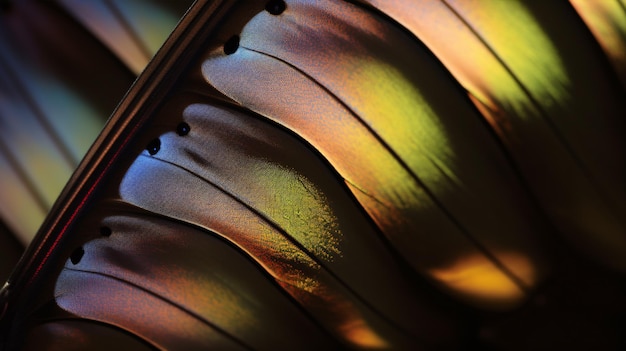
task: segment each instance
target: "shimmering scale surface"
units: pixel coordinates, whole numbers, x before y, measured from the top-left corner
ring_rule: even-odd
[[[215,341],[236,344],[231,339],[238,339],[239,343],[268,349],[272,346],[288,348],[297,347],[296,339],[318,337],[320,343],[309,347],[324,347],[324,338],[319,333],[258,269],[231,247],[211,233],[194,226],[183,225],[150,216],[111,216],[103,222],[115,232],[114,236],[95,240],[84,246],[84,257],[79,264],[68,263],[57,285],[57,292],[62,293],[78,276],[89,286],[96,284],[90,280],[105,280],[107,287],[119,291],[120,297],[113,297],[117,308],[123,308],[124,298],[138,302],[149,297],[148,301],[141,303],[145,312],[138,313],[128,327],[137,332],[152,324],[150,314],[173,313],[177,316],[163,317],[164,327],[172,321],[187,321],[188,326],[183,325],[179,328],[188,328],[173,340],[168,340],[176,330],[171,330],[158,338],[169,344],[179,340],[184,345],[198,338],[205,346],[214,345]],[[61,301],[61,307],[81,313],[86,317],[95,318],[97,312],[82,308],[69,298]],[[289,328],[294,325],[298,326],[292,338],[282,338],[279,330]],[[98,294],[97,290],[79,289],[77,295]],[[129,213],[119,208],[115,211]],[[99,294],[111,294],[105,290]],[[271,324],[266,323],[270,315]]]
[[[161,137],[163,144],[157,160],[141,156],[122,181],[121,194],[123,199],[149,210],[213,230],[248,253],[271,273],[300,303],[310,307],[314,314],[332,325],[331,333],[340,333],[342,339],[349,340],[345,325],[360,326],[360,332],[390,336],[392,345],[403,338],[377,314],[382,314],[414,333],[431,328],[434,333],[429,339],[446,329],[431,308],[419,302],[418,294],[405,283],[403,277],[391,272],[396,270],[394,261],[381,247],[382,243],[336,182],[334,177],[322,171],[325,166],[291,137],[251,117],[203,104],[192,104],[182,113],[193,132],[184,138],[171,134]],[[333,317],[332,310],[344,310],[341,318]],[[355,263],[367,274],[354,274]],[[159,193],[150,192],[151,187],[159,187]],[[170,115],[173,110],[165,109],[162,115]],[[164,204],[160,198],[168,198]]]
[[[222,57],[217,53],[203,64],[203,73],[209,82],[244,105],[285,125],[317,147],[354,189],[357,197],[396,246],[419,271],[434,269],[449,262],[430,262],[427,253],[440,250],[485,257],[487,265],[494,264],[492,271],[513,286],[530,285],[541,279],[534,271],[545,271],[532,265],[544,265],[539,251],[534,253],[535,262],[523,266],[506,262],[508,255],[500,255],[500,249],[535,251],[526,233],[541,231],[530,213],[521,213],[516,201],[523,197],[512,171],[506,168],[506,161],[470,104],[453,84],[448,84],[443,71],[422,48],[391,27],[387,27],[354,7],[332,3],[290,2],[288,9],[279,19],[264,12],[252,19],[241,34],[241,49],[233,55]],[[353,136],[360,128],[363,138],[349,143],[334,140],[337,128],[350,129]],[[288,97],[283,106],[274,104],[270,95]],[[475,239],[494,253],[490,258],[474,244]],[[501,271],[503,267],[519,277],[514,283]],[[328,101],[312,110],[307,101]],[[515,303],[523,294],[510,294],[509,303]],[[251,93],[253,88],[264,86],[261,93]],[[481,300],[480,296],[467,293],[467,298]],[[333,129],[324,125],[342,123]],[[505,196],[501,190],[510,188],[511,192]],[[355,167],[357,159],[362,159],[362,166]],[[388,161],[368,163],[377,158]],[[321,50],[314,43],[324,42]],[[292,82],[288,88],[282,84],[286,81]],[[450,104],[451,97],[459,102]],[[461,297],[464,292],[454,289]]]
[[[26,316],[28,335],[53,336],[58,330],[79,335],[66,318],[93,323],[91,342],[108,333],[165,349],[471,349],[505,349],[565,346],[614,344],[620,329],[622,280],[605,278],[614,273],[593,267],[551,233],[537,209],[532,195],[564,233],[598,252],[610,247],[606,261],[619,266],[621,242],[607,208],[620,209],[619,185],[613,199],[605,193],[621,167],[616,164],[603,189],[593,182],[605,166],[620,153],[601,155],[588,164],[589,157],[614,143],[613,135],[598,139],[607,126],[617,128],[620,103],[598,49],[571,8],[558,3],[472,1],[368,2],[390,14],[390,19],[353,2],[317,1],[260,2],[199,2],[196,6],[211,6],[218,17],[186,22],[179,50],[169,52],[185,62],[187,53],[195,57],[183,71],[158,72],[137,84],[147,84],[113,121],[119,128],[98,143],[104,155],[92,153],[71,206],[61,217],[64,234],[42,250],[37,272],[42,289],[35,304],[23,304],[18,313]],[[581,60],[592,63],[593,69],[582,73],[567,34],[581,38]],[[595,75],[599,90],[581,94]],[[579,224],[589,224],[602,235],[586,235]],[[589,112],[600,105],[598,121],[589,119]],[[562,13],[554,25],[544,13]],[[508,20],[511,27],[499,32],[494,29]],[[515,52],[535,45],[539,51]],[[549,263],[540,247],[555,259]],[[421,10],[416,16],[409,4]]]
[[[534,195],[555,225],[573,243],[598,259],[615,267],[625,267],[621,252],[626,248],[622,216],[626,191],[623,187],[624,164],[615,161],[622,158],[624,125],[621,119],[625,99],[620,94],[598,50],[568,4],[553,2],[511,1],[425,1],[416,6],[410,1],[391,2],[366,1],[391,16],[424,42],[469,92],[474,102],[509,150]],[[560,13],[559,17],[549,17],[548,13]]]

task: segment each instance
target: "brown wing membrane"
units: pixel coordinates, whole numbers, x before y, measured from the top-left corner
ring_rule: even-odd
[[[2,341],[7,349],[92,348],[199,350],[387,349],[391,350],[524,349],[593,347],[619,349],[626,306],[623,276],[587,260],[622,269],[625,246],[621,213],[624,204],[622,152],[624,93],[619,84],[606,56],[572,6],[564,2],[505,1],[298,1],[250,1],[197,1],[127,95],[71,181],[36,240],[2,292]],[[579,39],[575,45],[565,39],[567,32]],[[505,22],[512,28],[497,30]],[[551,23],[548,12],[559,18]]]

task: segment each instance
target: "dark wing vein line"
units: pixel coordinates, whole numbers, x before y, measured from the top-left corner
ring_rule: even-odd
[[[592,184],[594,190],[600,197],[607,207],[611,210],[611,214],[616,218],[620,218],[609,200],[608,202],[605,195],[600,189],[595,178],[592,175],[589,169],[577,155],[570,144],[556,126],[553,121],[549,118],[547,113],[541,106],[528,89],[514,72],[498,54],[495,50],[466,19],[445,0],[440,0],[451,12],[455,16],[468,28],[502,66],[523,92],[534,108],[536,108],[541,118],[581,171],[586,179]]]
[[[385,141],[359,116],[344,102],[337,96],[313,77],[292,64],[282,59],[270,54],[241,46],[245,49],[272,58],[292,68],[310,80],[321,88],[339,103],[367,129],[375,138],[411,176],[418,185],[422,187],[424,191],[433,202],[465,237],[500,270],[519,288],[526,293],[528,289],[522,281],[477,239],[473,236],[451,212],[441,203],[430,189],[419,177]]]
[[[257,268],[259,272],[267,277],[269,282],[276,288],[278,292],[294,306],[311,322],[323,333],[339,345],[339,342],[335,336],[327,331],[323,325],[306,309],[294,299],[294,297],[284,290],[277,282],[276,278],[266,271],[257,260],[253,258],[251,254],[229,239],[224,235],[202,226],[188,221],[148,210],[135,204],[118,199],[111,199],[112,203],[118,206],[124,206],[129,208],[128,210],[132,211],[137,214],[146,217],[154,217],[163,220],[167,220],[200,232],[206,234],[210,235],[226,245],[236,251]]]
[[[212,328],[229,339],[246,349],[253,350],[253,348],[245,344],[245,343],[213,323],[194,312],[175,302],[170,300],[169,299],[139,285],[116,276],[101,272],[83,269],[65,267],[66,270],[96,275],[117,281],[123,284],[128,285],[152,296],[162,301],[175,307]]]
[[[214,187],[246,208],[276,230],[286,239],[304,253],[319,266],[324,272],[330,276],[344,288],[349,292],[360,302],[372,311],[380,318],[395,328],[413,339],[417,339],[417,336],[412,334],[404,328],[393,321],[372,305],[339,277],[321,261],[288,233],[279,225],[259,211],[240,199],[234,194],[196,173],[182,166],[172,162],[155,157],[149,157],[145,155],[140,156],[157,160],[161,162],[166,163],[182,170]],[[231,240],[225,235],[220,233],[227,240]],[[233,245],[238,245],[235,241]]]

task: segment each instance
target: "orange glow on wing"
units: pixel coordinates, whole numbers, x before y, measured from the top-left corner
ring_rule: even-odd
[[[340,328],[348,340],[349,340],[355,345],[364,349],[385,349],[389,347],[389,344],[367,326],[364,320],[355,320],[341,326]]]
[[[461,291],[466,295],[473,296],[475,301],[482,301],[483,304],[492,305],[498,305],[504,308],[512,307],[518,304],[523,296],[524,292],[517,286],[496,267],[492,263],[481,256],[468,256],[459,259],[448,267],[440,269],[435,269],[431,270],[431,274],[435,279],[454,291]],[[507,265],[515,267],[516,273],[524,272],[522,279],[530,281],[534,279],[534,273],[527,258],[520,254],[500,254],[505,257]]]

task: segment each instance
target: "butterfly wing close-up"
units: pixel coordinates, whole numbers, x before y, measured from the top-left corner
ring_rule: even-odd
[[[626,73],[626,6],[622,1],[444,0],[269,0],[196,0],[161,47],[165,33],[150,41],[149,15],[127,16],[119,28],[136,28],[128,39],[105,25],[101,4],[120,19],[124,8],[103,2],[56,1],[55,10],[88,32],[83,39],[95,46],[83,54],[119,60],[92,74],[109,76],[121,86],[139,74],[101,131],[83,158],[79,151],[88,147],[45,148],[66,164],[56,183],[73,173],[60,195],[32,192],[53,172],[12,172],[30,192],[43,224],[23,255],[0,294],[0,345],[3,350],[214,350],[375,349],[402,350],[619,350],[626,347]],[[89,80],[69,79],[85,101],[105,111],[121,89],[96,76]],[[35,77],[2,74],[2,98],[13,92],[33,119],[47,112],[36,96],[22,97]],[[29,214],[4,199],[1,215],[7,232],[26,233],[32,230],[17,220]],[[0,140],[0,161],[29,170],[17,147],[15,152]],[[2,103],[3,122],[11,128],[17,106]],[[37,81],[41,99],[65,91]],[[91,118],[95,108],[68,111],[75,119]],[[4,53],[0,65],[20,67],[20,59]],[[55,131],[55,123],[43,123],[42,133]],[[19,29],[23,21],[13,20],[4,26]],[[101,101],[89,90],[109,92]],[[25,89],[10,90],[21,78]],[[122,46],[125,39],[143,44]]]

